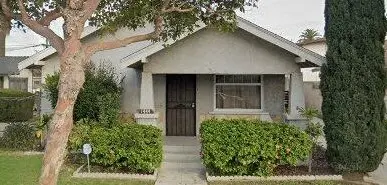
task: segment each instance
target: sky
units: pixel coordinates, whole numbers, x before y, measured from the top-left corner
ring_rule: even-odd
[[[296,42],[299,38],[300,33],[307,28],[316,29],[323,35],[324,25],[324,10],[325,0],[260,0],[258,8],[247,8],[245,13],[237,13],[242,17],[279,35],[292,41]],[[29,56],[43,49],[43,46],[35,47],[30,47],[45,43],[45,39],[29,30],[25,33],[14,28],[7,39],[7,46],[6,55],[11,56]],[[52,23],[51,27],[55,32],[60,33],[60,20]],[[20,49],[25,47],[29,47],[26,49]]]

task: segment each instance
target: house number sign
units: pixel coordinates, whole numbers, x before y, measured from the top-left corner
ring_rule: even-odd
[[[155,112],[151,109],[140,109],[137,111],[141,114],[152,114]]]

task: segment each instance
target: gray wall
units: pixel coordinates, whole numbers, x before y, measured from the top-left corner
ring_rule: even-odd
[[[159,121],[160,127],[163,131],[164,135],[166,132],[166,126],[165,128],[166,122],[166,75],[153,75],[153,82],[155,107],[155,111],[158,112],[159,116]]]
[[[200,123],[203,118],[203,116],[207,115],[211,112],[213,111],[214,105],[214,79],[213,75],[197,75],[197,79],[196,104],[196,123],[197,121],[196,129],[197,129],[196,133],[199,133],[200,125]]]
[[[304,82],[304,88],[305,102],[305,106],[309,108],[314,108],[321,112],[322,98],[321,92],[319,88],[319,82]]]
[[[284,102],[285,80],[285,75],[264,75],[263,79],[264,97],[264,111],[269,112],[271,117],[273,118],[277,117],[278,118],[282,118],[284,111]]]
[[[134,113],[139,109],[140,101],[140,97],[141,77],[141,71],[137,69],[135,69],[127,68],[126,70],[122,71],[121,77],[122,77],[121,85],[123,89],[122,95],[121,98],[121,111],[124,113]]]
[[[163,74],[288,74],[299,71],[300,67],[296,64],[294,55],[268,42],[258,38],[245,31],[239,29],[235,32],[231,33],[221,33],[215,30],[209,29],[203,29],[193,34],[182,40],[177,42],[173,45],[152,55],[148,58],[148,62],[144,64],[144,72]]]

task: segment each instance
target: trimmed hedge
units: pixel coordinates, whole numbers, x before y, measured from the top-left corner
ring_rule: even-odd
[[[74,129],[70,137],[68,146],[70,151],[80,151],[84,143],[91,143],[93,151],[90,158],[91,164],[111,169],[136,173],[143,173],[147,174],[152,173],[159,167],[162,161],[162,141],[161,130],[153,126],[134,124],[119,124],[111,128],[102,127],[97,124],[77,124]]]
[[[274,168],[280,164],[286,164],[295,165],[300,161],[306,159],[310,154],[312,146],[312,141],[306,133],[293,126],[277,123],[264,122],[257,120],[235,119],[228,120],[212,119],[203,122],[200,129],[202,148],[202,156],[204,164],[211,174],[218,175],[246,175],[265,176],[272,175]]]
[[[0,122],[17,122],[26,121],[32,118],[33,116],[33,109],[35,101],[34,96],[34,94],[26,92],[16,91],[17,90],[2,89],[4,90],[0,90]]]
[[[0,148],[12,150],[19,150],[26,151],[36,149],[37,144],[38,142],[35,136],[35,126],[29,123],[11,123],[6,127],[2,137],[0,137]]]

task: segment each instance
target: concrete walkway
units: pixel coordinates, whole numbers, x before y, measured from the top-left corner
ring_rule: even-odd
[[[166,137],[164,147],[164,157],[158,177],[156,181],[156,185],[208,185],[205,177],[205,167],[201,164],[200,151],[200,144],[196,137]]]
[[[364,178],[367,180],[365,181],[367,181],[379,184],[380,185],[387,185],[387,154],[385,154],[383,161],[382,159],[382,164],[380,164],[378,169],[376,171],[369,173],[369,177]]]

